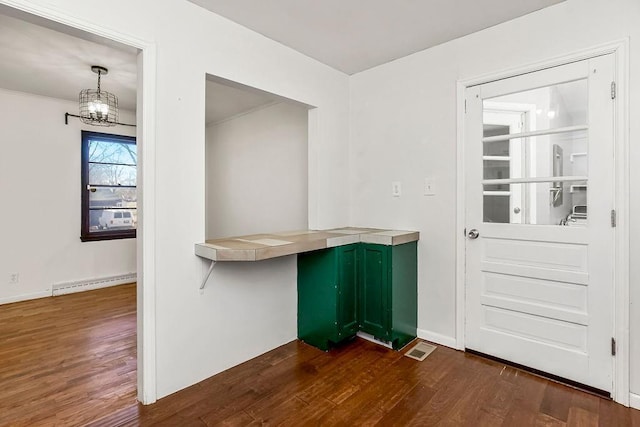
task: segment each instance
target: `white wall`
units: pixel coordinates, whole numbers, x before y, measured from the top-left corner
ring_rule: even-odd
[[[3,3],[44,9],[154,43],[157,54],[156,124],[154,141],[156,169],[155,204],[155,281],[147,283],[156,292],[157,396],[162,397],[285,342],[295,335],[295,301],[291,295],[295,285],[295,266],[289,258],[251,264],[218,265],[203,295],[197,290],[206,264],[193,255],[193,243],[205,238],[205,131],[204,127],[205,73],[212,74],[318,107],[309,117],[309,227],[324,228],[351,224],[420,229],[419,328],[450,339],[455,333],[455,206],[456,80],[525,64],[631,35],[631,117],[637,117],[640,98],[639,71],[640,3],[634,0],[572,0],[351,77],[347,76],[186,1],[113,0],[107,9],[79,0],[0,0]],[[640,132],[640,121],[631,122],[631,163],[640,162],[640,148],[632,142]],[[438,194],[433,197],[420,196],[425,175],[437,178]],[[631,280],[635,301],[640,302],[640,263],[632,263]],[[639,223],[632,222],[632,260],[640,255]],[[403,180],[403,198],[390,198],[391,186],[391,181]],[[640,198],[632,187],[632,218],[640,213]],[[633,390],[640,393],[640,366],[633,365]],[[640,333],[635,329],[633,360],[640,360]],[[632,326],[640,324],[640,310],[633,309]],[[632,169],[631,183],[638,183],[640,170]],[[353,107],[349,121],[349,83]],[[352,143],[349,148],[350,122]]]
[[[307,160],[308,128],[307,124],[308,108],[285,102],[278,102],[208,126],[206,132],[206,235],[206,239],[289,230],[306,229],[308,222],[308,175]]]
[[[144,198],[155,198],[155,246],[146,250],[154,252],[155,280],[144,283],[155,290],[156,321],[155,325],[156,351],[157,396],[162,397],[282,344],[295,337],[295,264],[288,258],[250,264],[217,265],[203,294],[198,288],[207,264],[194,255],[193,244],[205,239],[205,75],[210,74],[317,107],[310,115],[309,166],[309,226],[324,228],[344,225],[348,220],[348,76],[186,1],[114,0],[104,9],[80,0],[0,0],[4,3],[42,10],[128,35],[154,44],[156,53],[155,140],[140,143],[153,145],[156,166],[155,191]]]
[[[419,329],[425,334],[452,345],[455,335],[455,250],[456,229],[456,81],[466,79],[525,65],[627,37],[631,39],[630,97],[631,111],[630,148],[632,165],[640,163],[640,146],[636,143],[640,132],[640,121],[633,119],[640,114],[640,3],[636,0],[570,0],[546,9],[355,75],[351,79],[351,223],[366,226],[417,229],[421,231],[419,251]],[[632,356],[631,389],[640,394],[640,264],[633,261],[640,258],[640,222],[634,219],[640,218],[640,169],[631,167],[631,218]],[[437,183],[437,196],[422,196],[424,177],[434,177]],[[403,197],[391,198],[391,183],[394,179],[403,182]]]
[[[69,125],[64,124],[64,112],[77,113],[77,103],[34,95],[0,89],[0,197],[2,201],[0,211],[0,303],[10,302],[49,295],[53,284],[63,282],[126,274],[136,272],[136,239],[90,242],[80,242],[81,206],[81,129],[125,135],[135,135],[135,128],[119,126],[111,128],[98,128],[84,125],[76,118],[69,118]],[[122,111],[121,121],[135,124],[135,114]],[[19,273],[19,284],[8,284],[8,275],[14,272]]]

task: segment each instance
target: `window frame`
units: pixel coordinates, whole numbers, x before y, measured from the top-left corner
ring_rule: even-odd
[[[80,239],[84,242],[136,238],[137,234],[137,229],[122,229],[90,231],[90,191],[88,190],[89,180],[89,141],[97,139],[109,141],[110,142],[131,144],[137,147],[136,137],[103,133],[91,131],[81,130],[81,137],[81,232]],[[136,191],[137,189],[137,172],[136,174]]]

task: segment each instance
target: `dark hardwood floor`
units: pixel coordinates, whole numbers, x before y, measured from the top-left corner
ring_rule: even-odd
[[[33,426],[139,426],[286,425],[358,425],[527,426],[640,426],[640,412],[588,394],[479,357],[440,347],[423,362],[413,361],[399,353],[359,339],[326,353],[299,342],[293,342],[165,398],[150,407],[135,403],[135,288],[128,285],[86,293],[0,306],[0,425]]]
[[[9,304],[0,306],[0,426],[72,426],[83,425],[113,411],[136,404],[136,296],[135,283],[86,292]]]

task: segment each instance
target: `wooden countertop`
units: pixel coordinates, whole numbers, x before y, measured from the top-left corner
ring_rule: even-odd
[[[338,246],[361,242],[388,245],[397,245],[419,240],[419,232],[415,231],[391,230],[347,227],[328,230],[303,230],[215,239],[195,244],[195,255],[215,261],[256,261]]]

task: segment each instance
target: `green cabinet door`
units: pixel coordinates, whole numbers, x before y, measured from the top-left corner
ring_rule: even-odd
[[[417,336],[417,241],[390,247],[391,258],[390,263],[390,302],[389,306],[390,312],[390,340],[394,349],[402,348]]]
[[[358,330],[358,320],[357,316],[358,310],[358,245],[353,244],[341,247],[335,248],[338,259],[338,299],[337,303],[338,313],[338,335],[341,337],[349,337],[355,335]]]
[[[365,243],[361,244],[360,253],[359,289],[360,297],[359,323],[361,330],[385,341],[389,340],[389,246]]]
[[[298,338],[323,350],[328,350],[331,345],[353,336],[358,331],[357,316],[357,244],[343,246],[315,251],[298,255]]]
[[[361,330],[372,335],[376,338],[390,343],[395,350],[401,348],[416,337],[417,327],[417,241],[404,244],[392,246],[375,244],[361,243],[359,281],[360,300],[359,321]]]

